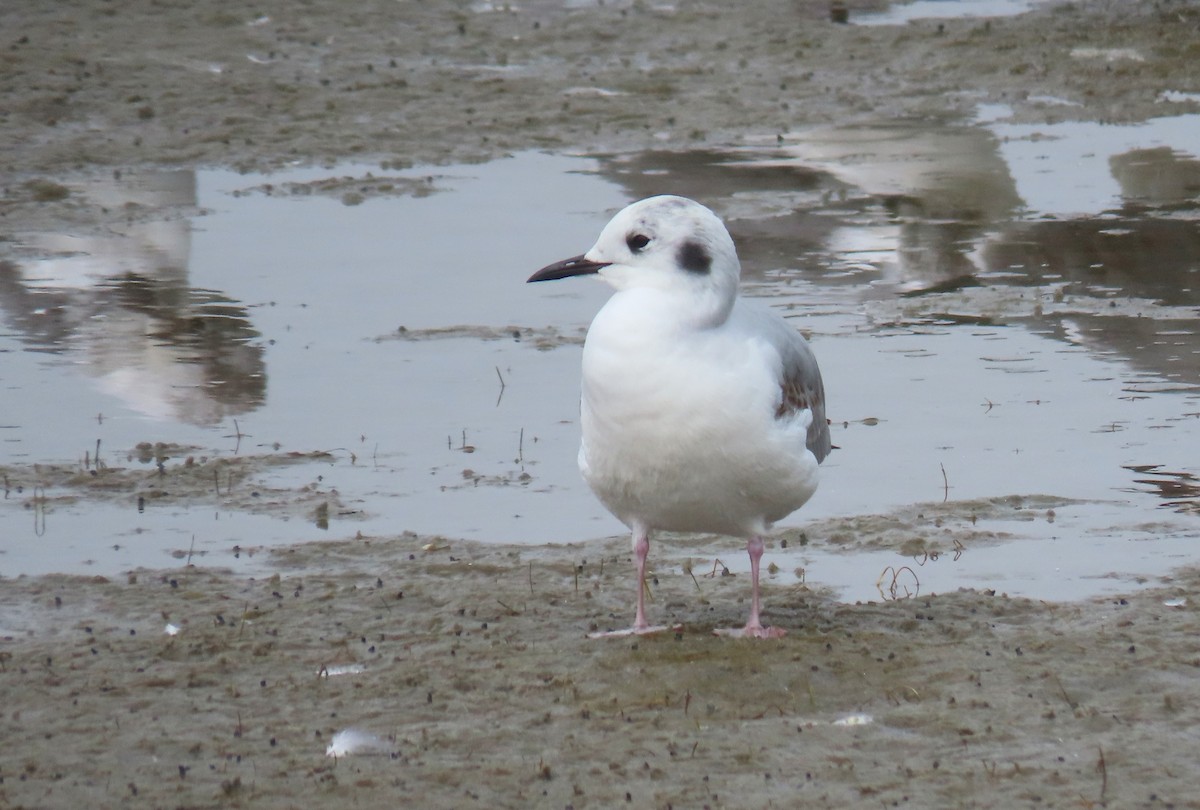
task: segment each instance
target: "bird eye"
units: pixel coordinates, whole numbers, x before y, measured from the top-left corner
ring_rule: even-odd
[[[632,253],[637,253],[644,249],[650,242],[650,238],[643,234],[635,233],[629,235],[626,240],[628,246]]]

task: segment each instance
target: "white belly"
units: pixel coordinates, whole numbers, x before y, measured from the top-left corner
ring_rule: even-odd
[[[709,532],[741,536],[762,533],[773,523],[803,505],[816,490],[818,462],[806,447],[806,431],[812,415],[805,411],[783,420],[774,418],[779,401],[778,370],[772,366],[769,347],[750,339],[732,340],[711,330],[698,332],[681,341],[675,334],[656,342],[641,330],[636,342],[624,340],[620,322],[597,316],[584,349],[580,468],[592,489],[609,510],[627,525],[640,523],[650,529]]]

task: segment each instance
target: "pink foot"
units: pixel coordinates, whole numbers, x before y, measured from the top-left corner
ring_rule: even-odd
[[[669,631],[680,632],[684,629],[682,625],[669,626],[665,625],[654,625],[656,626],[636,627],[631,627],[619,630],[591,632],[586,636],[590,639],[609,638],[646,635]]]
[[[722,637],[771,639],[782,638],[788,633],[785,629],[776,627],[764,627],[760,625],[748,626],[741,628],[719,628],[713,630],[713,634]]]

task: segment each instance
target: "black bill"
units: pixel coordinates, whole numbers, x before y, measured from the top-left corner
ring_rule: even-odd
[[[526,283],[554,280],[575,276],[594,274],[611,263],[605,262],[597,262],[586,259],[583,254],[551,264],[539,270],[528,279]]]

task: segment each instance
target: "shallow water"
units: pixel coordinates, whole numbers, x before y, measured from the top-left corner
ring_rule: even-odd
[[[852,23],[863,25],[896,25],[918,20],[966,17],[1001,17],[1021,14],[1038,5],[1039,0],[914,0],[906,3],[891,3],[886,11],[850,17]]]
[[[11,492],[0,507],[0,565],[5,575],[59,571],[117,572],[137,565],[243,564],[258,547],[333,537],[417,533],[531,544],[578,541],[624,531],[592,498],[575,470],[579,335],[608,292],[595,282],[524,285],[533,269],[587,249],[614,209],[637,197],[667,191],[701,198],[727,218],[742,255],[746,292],[778,308],[811,336],[826,378],[836,445],[817,496],[784,524],[887,511],[915,503],[1037,493],[1064,499],[1053,522],[1023,524],[1018,538],[921,569],[922,591],[978,586],[1049,598],[1071,598],[1115,587],[1120,578],[1159,575],[1186,561],[1200,534],[1194,481],[1200,421],[1200,237],[1194,116],[1166,117],[1135,126],[1011,124],[1003,108],[988,108],[973,123],[886,122],[802,133],[784,142],[724,152],[594,157],[523,154],[484,165],[402,170],[363,165],[255,176],[215,170],[102,178],[78,192],[98,201],[176,212],[162,220],[140,216],[118,235],[81,238],[63,234],[26,247],[44,257],[0,266],[5,412],[0,427],[0,464],[28,464],[99,456],[110,466],[137,466],[130,449],[144,441],[195,446],[197,456],[328,450],[332,458],[266,472],[270,486],[336,490],[347,508],[324,529],[306,517],[274,518],[193,505],[60,504],[44,512],[30,508],[29,493]],[[912,562],[894,552],[843,554],[816,544],[771,555],[786,573],[799,566],[847,599],[870,597],[881,569]],[[737,571],[743,557],[732,540],[722,559]]]

